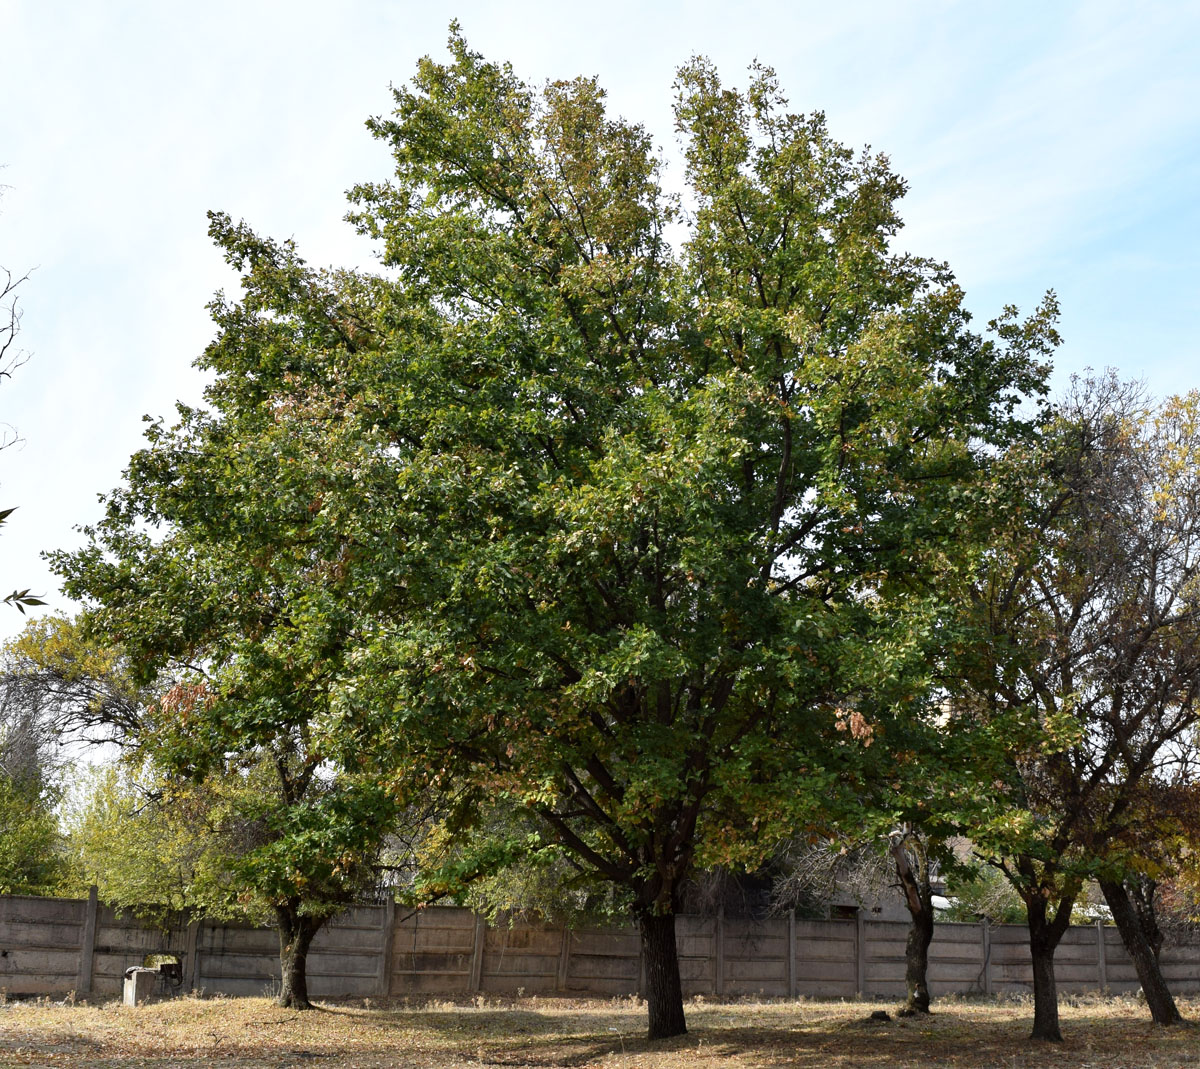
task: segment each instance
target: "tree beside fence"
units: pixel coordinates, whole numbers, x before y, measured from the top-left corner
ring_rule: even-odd
[[[465,909],[435,907],[413,913],[389,904],[352,906],[317,936],[309,958],[310,990],[318,998],[364,997],[552,995],[606,997],[644,994],[646,977],[635,927],[577,928],[520,921],[495,925]],[[119,994],[124,970],[151,955],[173,955],[182,963],[182,989],[233,995],[260,995],[276,989],[280,978],[276,934],[272,929],[191,919],[181,914],[156,924],[103,906],[94,893],[87,901],[0,895],[0,988],[10,996],[41,995],[101,998]],[[684,995],[716,996],[904,998],[906,923],[859,916],[855,921],[681,915],[676,931]],[[1022,925],[938,924],[930,951],[930,984],[934,996],[1030,991],[1032,980],[1027,930]],[[1072,926],[1056,957],[1059,988],[1065,991],[1135,991],[1139,980],[1114,926]],[[1200,992],[1200,944],[1165,946],[1162,967],[1174,991]]]

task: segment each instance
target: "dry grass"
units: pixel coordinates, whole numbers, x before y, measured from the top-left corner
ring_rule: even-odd
[[[653,1045],[644,1039],[645,1009],[639,1003],[532,999],[517,1001],[431,1002],[420,1005],[331,1004],[305,1014],[280,1009],[265,999],[184,999],[128,1009],[115,1002],[96,1005],[12,1003],[0,1006],[0,1066],[207,1069],[311,1067],[315,1069],[479,1069],[483,1067],[601,1069],[733,1069],[901,1067],[983,1069],[1029,1067],[1131,1069],[1200,1066],[1200,1028],[1155,1029],[1141,1003],[1127,999],[1063,999],[1064,1045],[1031,1044],[1027,1038],[1032,1008],[1027,1000],[1000,1001],[943,1000],[929,1019],[868,1021],[870,1012],[895,1006],[864,1002],[693,1002],[688,1006],[689,1035]],[[1200,1001],[1182,1001],[1181,1008],[1188,1017],[1200,1017]]]

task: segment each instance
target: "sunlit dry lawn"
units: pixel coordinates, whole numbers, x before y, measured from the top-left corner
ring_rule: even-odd
[[[634,1001],[583,1001],[548,999],[400,1004],[329,1004],[307,1014],[280,1009],[266,999],[185,998],[132,1009],[113,1002],[91,1005],[15,1002],[0,1005],[0,1066],[170,1067],[177,1069],[264,1067],[461,1069],[465,1067],[646,1069],[768,1069],[772,1067],[1022,1067],[1070,1066],[1102,1068],[1200,1066],[1200,1027],[1155,1029],[1141,1004],[1133,999],[1065,998],[1062,1013],[1065,1042],[1059,1045],[1029,1043],[1030,1002],[944,1000],[929,1019],[869,1021],[872,1010],[895,1010],[894,1004],[863,1002],[693,1002],[688,1005],[689,1035],[655,1044],[645,1040],[645,1007]],[[1200,1000],[1181,1000],[1184,1016],[1200,1019]]]

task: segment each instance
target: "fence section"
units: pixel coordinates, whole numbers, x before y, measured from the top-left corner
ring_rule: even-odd
[[[625,996],[645,991],[639,937],[634,927],[574,928],[524,922],[492,926],[465,909],[433,908],[412,913],[389,905],[350,908],[319,932],[308,957],[309,991],[317,998],[502,995]],[[157,925],[103,907],[94,896],[85,901],[0,896],[0,988],[12,995],[110,996],[120,992],[123,970],[153,954],[172,954],[183,963],[184,987],[234,995],[259,995],[273,990],[279,982],[278,938],[274,930],[175,918]],[[851,921],[682,916],[677,919],[677,941],[684,994],[720,997],[902,997],[907,924],[862,915]],[[1032,983],[1026,930],[1021,926],[938,923],[928,959],[932,994],[1028,991]],[[1065,992],[1092,990],[1133,991],[1139,984],[1115,928],[1096,925],[1070,928],[1055,954],[1058,985]],[[1162,968],[1175,992],[1200,991],[1200,944],[1165,947]]]
[[[121,992],[124,969],[131,964],[141,964],[148,955],[166,953],[182,957],[187,948],[186,925],[157,927],[99,904],[94,893],[88,900],[79,901],[18,896],[0,896],[0,988],[12,994],[54,995],[75,992],[79,997],[115,995]]]
[[[43,899],[13,896],[0,898],[0,985],[32,994],[52,994],[76,989],[84,968],[84,946],[94,944],[94,931],[85,942],[84,932],[89,902]],[[92,965],[92,952],[89,948],[85,970],[90,977]]]

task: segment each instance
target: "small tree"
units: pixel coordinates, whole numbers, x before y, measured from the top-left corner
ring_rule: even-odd
[[[1024,904],[1012,885],[996,867],[973,857],[961,866],[947,886],[947,896],[951,902],[946,911],[946,919],[958,922],[975,922],[983,919],[992,924],[1027,924],[1027,919]]]
[[[69,881],[69,868],[55,810],[62,796],[63,776],[53,721],[39,693],[14,665],[10,652],[6,651],[0,666],[0,893],[53,893]]]
[[[908,823],[896,827],[889,837],[889,852],[893,861],[896,876],[911,918],[910,928],[906,941],[906,1001],[903,1014],[929,1013],[930,995],[928,984],[928,952],[934,933],[934,919],[932,876],[935,863],[931,842],[918,826]]]
[[[55,616],[31,623],[13,647],[23,676],[59,730],[123,746],[126,762],[103,777],[74,829],[81,864],[114,903],[142,910],[187,907],[222,917],[237,913],[271,918],[279,929],[282,977],[280,1004],[307,1009],[306,955],[313,938],[327,920],[377,883],[373,865],[397,813],[386,784],[368,771],[347,770],[335,750],[321,751],[304,717],[312,710],[298,698],[276,704],[266,670],[273,662],[264,655],[245,667],[258,690],[247,690],[236,673],[202,675],[195,665],[151,651],[167,616],[154,620],[143,616],[125,648],[87,634],[80,623]],[[155,549],[165,554],[179,546],[161,542]]]
[[[217,919],[242,918],[271,921],[269,908],[246,893],[245,882],[238,878],[237,863],[265,837],[245,816],[255,797],[271,784],[262,770],[210,779],[201,784],[165,776],[149,761],[130,758],[93,769],[88,785],[79,789],[68,817],[67,831],[72,854],[86,881],[97,886],[102,901],[149,917],[187,910]]]
[[[1159,957],[1165,936],[1159,921],[1159,883],[1174,884],[1177,891],[1187,886],[1200,830],[1200,783],[1196,782],[1194,733],[1192,739],[1170,744],[1170,752],[1141,783],[1129,785],[1120,822],[1103,846],[1105,863],[1098,873],[1099,887],[1134,965],[1154,1021],[1161,1024],[1175,1024],[1181,1019],[1161,969]],[[1186,917],[1187,910],[1174,909],[1175,920]]]
[[[1170,810],[1147,802],[1190,761],[1200,680],[1200,499],[1200,395],[1174,399],[1149,410],[1138,391],[1111,376],[1078,382],[1062,403],[1038,466],[1031,466],[1030,508],[998,543],[975,603],[985,615],[992,635],[978,654],[974,703],[964,701],[957,724],[969,728],[971,718],[992,747],[980,753],[980,766],[994,770],[997,807],[971,834],[1017,889],[1028,911],[1035,984],[1035,1038],[1060,1040],[1052,958],[1084,880],[1097,875],[1135,962],[1155,1021],[1168,1024],[1179,1018],[1141,929],[1124,903],[1124,878],[1137,872],[1137,851],[1129,843],[1163,833],[1171,823]]]
[[[48,733],[64,744],[113,745],[123,749],[135,747],[144,734],[146,710],[158,692],[170,684],[157,679],[142,687],[134,683],[128,662],[116,648],[99,645],[86,639],[79,621],[57,613],[28,621],[22,632],[5,646],[6,673],[20,687],[28,702],[39,710]]]

